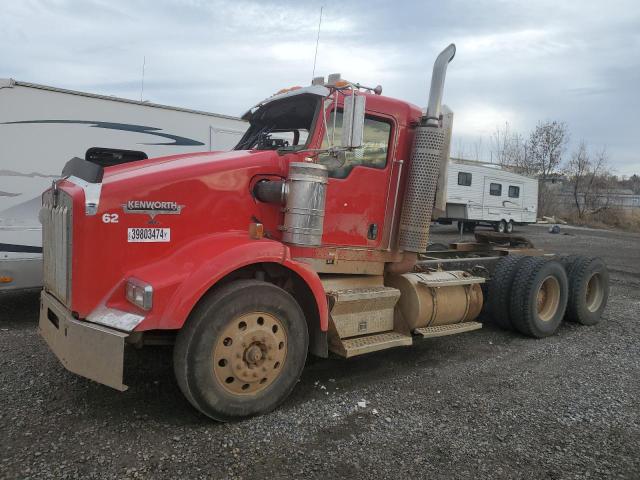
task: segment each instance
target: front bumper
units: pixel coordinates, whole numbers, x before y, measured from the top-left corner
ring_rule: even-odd
[[[79,321],[73,318],[70,311],[59,302],[50,294],[43,290],[41,296],[41,303],[39,325],[40,333],[54,353],[65,367],[69,371],[121,391],[125,391],[128,387],[122,383],[123,379],[125,341],[129,334],[84,321]]]

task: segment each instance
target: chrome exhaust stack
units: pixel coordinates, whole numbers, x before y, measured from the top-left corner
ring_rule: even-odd
[[[446,200],[446,175],[450,146],[452,119],[453,113],[445,107],[445,113],[442,114],[442,99],[447,66],[455,54],[455,45],[451,44],[440,53],[434,64],[427,110],[415,132],[414,143],[411,155],[408,175],[399,228],[399,248],[407,252],[424,253],[428,245],[429,229],[435,207],[437,212],[445,208]]]
[[[428,105],[425,117],[427,126],[438,126],[441,113],[441,106],[443,94],[446,73],[448,65],[455,55],[456,51],[455,44],[451,44],[439,54],[434,63],[430,88]]]

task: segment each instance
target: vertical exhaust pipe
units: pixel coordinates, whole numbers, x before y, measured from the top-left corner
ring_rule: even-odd
[[[448,160],[451,131],[451,119],[449,111],[441,123],[441,106],[446,71],[448,64],[455,55],[455,45],[451,44],[440,53],[434,63],[427,111],[415,132],[399,228],[399,247],[406,252],[423,253],[427,248],[436,192],[438,185],[446,185],[442,176],[446,176],[446,165]]]
[[[448,65],[455,55],[456,51],[455,44],[449,44],[438,56],[435,61],[432,74],[428,105],[425,118],[427,126],[438,126],[441,113],[441,106],[443,94],[446,73]]]

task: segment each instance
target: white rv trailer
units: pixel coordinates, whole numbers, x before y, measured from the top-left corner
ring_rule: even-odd
[[[493,164],[452,158],[449,162],[447,180],[447,204],[445,216],[438,219],[438,223],[451,223],[458,220],[458,226],[471,233],[477,225],[489,225],[499,232],[511,233],[516,225],[536,222],[538,197],[538,180],[511,172]]]
[[[66,162],[73,157],[85,158],[88,151],[95,146],[116,155],[120,149],[125,154],[145,155],[149,158],[198,151],[227,150],[236,145],[248,126],[246,122],[234,117],[114,97],[67,90],[0,78],[0,291],[25,288],[40,287],[42,278],[41,247],[41,226],[38,219],[42,194],[61,173]]]

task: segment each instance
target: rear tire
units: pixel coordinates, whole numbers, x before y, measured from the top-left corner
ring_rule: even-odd
[[[522,334],[536,338],[543,338],[554,334],[560,325],[565,313],[568,296],[568,282],[564,267],[560,262],[539,257],[531,257],[520,264],[514,279],[514,284],[510,301],[510,312],[513,325]]]
[[[289,395],[299,378],[305,363],[308,346],[307,325],[301,308],[290,294],[275,285],[255,280],[239,280],[222,287],[203,298],[178,334],[174,350],[174,370],[179,387],[192,405],[204,414],[218,421],[231,421],[271,411]]]
[[[495,266],[494,273],[486,288],[487,298],[487,305],[486,312],[491,322],[504,329],[512,329],[512,323],[510,319],[510,297],[512,289],[513,280],[520,264],[529,257],[517,255],[507,255],[499,260]]]
[[[593,258],[578,256],[572,263],[568,271],[569,285],[569,296],[565,318],[568,320],[590,326],[597,324],[600,320],[607,303],[609,292],[609,276],[605,263],[599,258]]]

